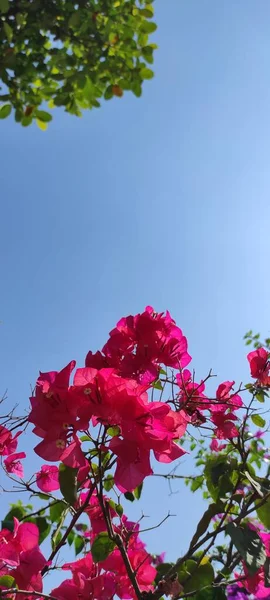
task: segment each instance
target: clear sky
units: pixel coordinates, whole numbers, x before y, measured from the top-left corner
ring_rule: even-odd
[[[270,5],[268,0],[243,0],[220,2],[213,0],[155,0],[156,18],[159,28],[152,38],[159,44],[155,64],[155,79],[146,83],[140,100],[128,94],[104,104],[101,109],[86,113],[81,120],[58,110],[46,133],[33,126],[26,130],[9,119],[1,122],[1,298],[0,302],[1,370],[1,392],[7,388],[10,407],[19,402],[22,410],[28,406],[30,384],[34,384],[38,371],[59,369],[74,357],[81,366],[86,352],[100,348],[106,340],[108,332],[121,316],[142,311],[146,304],[152,304],[158,312],[168,308],[189,339],[189,347],[198,378],[204,377],[211,366],[221,382],[225,379],[246,380],[248,373],[242,336],[251,327],[269,336],[270,98]],[[132,507],[132,515],[140,517],[140,508],[152,515],[149,526],[162,518],[169,508],[177,515],[160,529],[145,535],[151,551],[167,550],[169,559],[175,558],[184,551],[203,507],[200,497],[192,496],[181,486],[176,487],[179,493],[169,497],[165,482],[147,481],[145,495],[140,506]]]

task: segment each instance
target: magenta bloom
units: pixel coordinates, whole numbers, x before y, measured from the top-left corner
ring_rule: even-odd
[[[42,465],[41,469],[36,475],[36,482],[39,489],[45,493],[53,491],[58,490],[60,486],[59,483],[59,472],[57,467],[48,465]]]
[[[25,456],[27,455],[23,452],[19,452],[21,453],[17,453],[9,455],[4,461],[5,467],[8,473],[10,473],[16,475],[21,478],[23,477],[23,466],[20,460],[19,459],[27,457]]]
[[[250,366],[251,376],[256,379],[262,384],[268,385],[270,380],[269,377],[269,367],[268,354],[267,350],[263,348],[259,348],[249,353],[247,356]]]

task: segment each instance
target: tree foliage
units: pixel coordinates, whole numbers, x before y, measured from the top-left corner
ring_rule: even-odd
[[[120,98],[126,90],[130,90],[137,96],[141,96],[143,80],[153,78],[153,71],[149,67],[153,62],[153,52],[157,46],[148,38],[156,29],[156,25],[153,21],[154,10],[149,0],[30,0],[0,0],[0,70],[1,94],[0,119],[8,117],[14,108],[15,120],[28,127],[35,119],[41,128],[45,129],[52,116],[46,109],[46,104],[51,108],[62,106],[70,114],[81,116],[82,110],[99,107],[102,98],[108,100],[115,96]]]

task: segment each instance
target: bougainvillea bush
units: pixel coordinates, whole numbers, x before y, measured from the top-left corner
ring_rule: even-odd
[[[270,599],[270,484],[266,440],[267,428],[266,415],[270,383],[269,340],[263,344],[249,331],[245,342],[255,345],[247,357],[250,367],[251,382],[238,385],[233,381],[220,382],[211,396],[207,391],[212,375],[211,370],[202,381],[196,381],[186,338],[169,313],[157,313],[149,306],[140,314],[122,318],[110,333],[102,351],[87,353],[84,365],[77,368],[74,360],[58,371],[39,374],[27,417],[20,418],[12,412],[3,415],[0,430],[0,452],[3,468],[9,478],[30,495],[32,504],[15,503],[3,518],[0,534],[0,586],[2,598],[52,598],[58,600],[101,600],[120,599],[157,600],[165,597],[201,600],[245,600],[249,598]],[[207,505],[182,556],[173,562],[166,562],[166,550],[159,556],[149,553],[140,533],[141,522],[132,522],[123,509],[123,500],[140,501],[145,479],[153,476],[158,463],[168,464],[167,478],[179,476],[179,485],[188,485],[191,493],[201,493]],[[31,455],[24,452],[24,436],[30,427],[37,439],[33,451],[41,460],[41,466],[30,479],[24,480],[24,461],[31,463]],[[43,590],[43,578],[56,568],[62,573],[62,582],[52,590],[46,577],[46,594]],[[191,476],[181,476],[181,460],[187,452],[195,462]],[[67,546],[74,549],[73,560],[67,562]],[[34,508],[35,499],[41,500],[42,508]],[[49,553],[44,550],[49,539],[51,547]]]

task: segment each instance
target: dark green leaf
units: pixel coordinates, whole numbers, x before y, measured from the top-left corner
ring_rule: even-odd
[[[84,538],[80,536],[76,536],[75,539],[74,543],[75,549],[75,553],[76,557],[83,549],[85,544],[85,542]]]
[[[266,557],[264,546],[260,536],[253,530],[246,526],[238,526],[232,522],[227,525],[226,531],[232,539],[232,541],[239,553],[242,557],[251,575],[255,574],[265,563]]]
[[[66,511],[67,506],[63,501],[59,501],[54,504],[51,505],[49,511],[51,522],[55,522],[58,521],[62,514],[65,509]]]
[[[74,530],[71,530],[71,531],[68,536],[67,539],[67,541],[70,547],[73,544],[75,536],[75,534]]]
[[[115,547],[115,543],[110,539],[107,532],[102,532],[97,535],[91,547],[91,551],[94,562],[98,563],[105,560],[113,551]]]
[[[52,115],[49,113],[45,111],[41,110],[35,110],[35,117],[39,119],[41,121],[46,123],[51,121],[52,119]]]
[[[114,484],[114,479],[113,475],[109,474],[104,480],[103,484],[104,490],[108,492],[113,488]]]
[[[185,595],[186,594],[193,591],[199,590],[205,586],[211,585],[214,579],[214,570],[210,562],[205,562],[204,564],[200,564],[192,573],[190,579],[186,582],[183,583]]]
[[[265,504],[260,507],[257,510],[256,508],[257,515],[262,524],[266,527],[266,529],[270,531],[270,499],[268,499]]]
[[[166,576],[166,575],[173,565],[173,563],[162,563],[157,566],[157,574],[155,580],[156,585],[161,579]]]
[[[39,530],[39,546],[44,541],[49,534],[51,529],[51,526],[46,519],[47,518],[41,517],[37,517],[35,521],[36,524]]]
[[[73,506],[77,499],[77,475],[78,469],[75,469],[61,463],[59,467],[59,477],[60,489],[63,496],[67,503]]]
[[[264,581],[265,587],[270,588],[270,557],[267,557],[264,566]]]
[[[125,492],[127,493],[124,493],[125,498],[130,501],[133,502],[135,499],[134,495],[132,494],[134,493],[129,492]]]
[[[116,504],[115,509],[117,514],[121,517],[123,514],[123,508],[121,504]]]
[[[9,0],[0,0],[0,13],[4,13],[8,12],[9,8]]]
[[[217,502],[219,498],[225,497],[227,493],[231,492],[233,490],[238,478],[238,466],[236,458],[230,459],[226,454],[220,454],[216,456],[209,456],[206,463],[204,472],[208,490],[215,502]]]
[[[218,587],[207,587],[199,592],[198,591],[194,597],[193,595],[193,600],[226,600],[227,598],[224,588]]]
[[[216,514],[221,513],[224,511],[224,505],[221,503],[212,503],[214,504],[210,504],[208,508],[199,522],[195,533],[193,537],[191,542],[191,546],[194,546],[199,539],[207,530],[212,520],[212,519]]]

